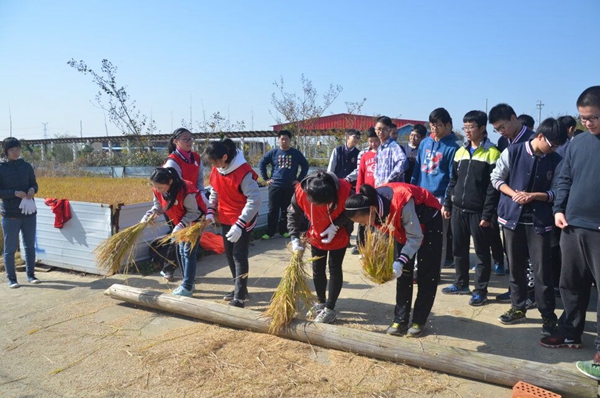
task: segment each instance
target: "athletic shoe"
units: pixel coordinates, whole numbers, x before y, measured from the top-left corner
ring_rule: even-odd
[[[28,275],[27,279],[29,283],[34,284],[41,284],[41,281],[34,276],[30,277]]]
[[[234,297],[235,290],[230,291],[230,292],[223,296],[223,300],[228,301],[229,301],[233,300],[235,296]],[[249,299],[249,295],[246,288],[245,300],[247,300]]]
[[[460,288],[454,284],[442,289],[442,293],[446,294],[459,295],[467,295],[472,293],[468,287]]]
[[[506,272],[505,268],[503,264],[495,263],[494,266],[494,274],[500,276],[506,275]]]
[[[498,295],[496,297],[496,301],[503,303],[511,303],[511,294],[510,290],[506,292]]]
[[[597,352],[594,359],[590,361],[578,361],[576,364],[577,369],[582,373],[591,378],[595,380],[600,380],[600,356]]]
[[[475,294],[474,294],[470,300],[469,303],[469,305],[474,306],[481,306],[485,304],[488,300],[486,296],[485,295]]]
[[[171,281],[173,281],[173,273],[168,271],[161,270],[160,273],[161,276],[166,280],[170,282]]]
[[[543,324],[541,334],[545,336],[550,336],[555,335],[558,329],[557,326],[557,320],[554,318],[543,318]]]
[[[10,279],[9,278],[8,283],[9,288],[14,289],[18,288],[20,287],[19,283],[16,280]]]
[[[282,234],[283,239],[284,238],[288,238],[290,237],[290,233],[288,232],[286,232]]]
[[[326,304],[324,303],[315,303],[312,308],[307,312],[306,317],[308,320],[312,320],[314,318],[325,308]]]
[[[270,235],[266,234],[265,234],[261,236],[261,239],[264,240],[268,240],[272,238]]]
[[[394,322],[386,331],[386,334],[396,336],[401,336],[406,335],[406,334],[408,330],[408,325],[405,323],[398,323]]]
[[[326,307],[320,311],[315,318],[313,322],[318,323],[326,323],[330,324],[334,322],[336,319],[336,314],[335,310],[330,309]]]
[[[360,253],[359,248],[358,250],[358,246],[354,246],[351,252],[351,254],[355,255],[359,255]]]
[[[244,308],[244,302],[241,300],[236,299],[232,299],[229,303],[230,306],[232,306],[240,308]]]
[[[526,320],[526,316],[524,311],[511,308],[509,310],[499,317],[499,321],[504,324],[512,324]]]
[[[424,327],[423,326],[416,323],[413,323],[411,327],[408,329],[407,333],[407,337],[420,337],[424,331]]]
[[[547,337],[540,338],[540,345],[547,348],[568,348],[579,349],[583,347],[583,345],[580,338],[573,339],[569,339],[559,334],[555,334],[555,335]]]
[[[173,290],[172,294],[175,295],[187,297],[192,297],[192,291],[188,290],[182,286],[180,286]]]

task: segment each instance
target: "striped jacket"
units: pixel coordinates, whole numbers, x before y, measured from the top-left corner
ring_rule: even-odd
[[[471,156],[470,149],[471,143],[467,142],[457,150],[453,160],[453,172],[446,193],[444,205],[447,211],[455,210],[482,214],[482,220],[491,221],[496,212],[499,197],[499,193],[491,183],[490,175],[500,157],[500,152],[490,140],[485,138]]]

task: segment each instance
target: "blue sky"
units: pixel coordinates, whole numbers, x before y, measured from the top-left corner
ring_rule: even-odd
[[[119,67],[117,78],[124,85],[143,113],[152,115],[162,133],[168,133],[190,115],[190,98],[194,120],[218,111],[232,121],[245,121],[246,129],[267,130],[273,124],[271,95],[276,89],[272,83],[283,76],[288,90],[300,92],[300,75],[304,73],[322,93],[331,83],[343,86],[343,92],[326,114],[346,112],[345,103],[367,98],[362,113],[426,120],[432,109],[442,106],[448,109],[459,129],[467,111],[507,101],[519,113],[528,113],[538,120],[537,100],[543,101],[542,118],[576,113],[575,99],[587,87],[599,84],[600,54],[598,47],[600,1],[508,0],[500,2],[466,1],[304,1],[300,2],[246,1],[60,1],[0,0],[0,137],[9,136],[9,106],[14,137],[29,139],[41,138],[45,121],[49,138],[61,134],[79,135],[81,119],[84,136],[105,135],[103,112],[92,104],[97,88],[92,80],[66,65],[69,59],[83,60],[98,71],[103,57]],[[109,123],[110,135],[121,133]]]

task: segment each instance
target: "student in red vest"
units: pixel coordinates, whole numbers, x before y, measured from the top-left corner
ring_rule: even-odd
[[[164,214],[174,226],[173,233],[198,221],[206,212],[206,207],[195,186],[189,182],[181,179],[174,168],[156,168],[150,178],[154,195],[154,205],[143,217],[141,221],[145,221],[157,214]],[[171,292],[176,295],[191,297],[194,289],[196,269],[197,244],[192,251],[190,243],[180,243],[178,247],[179,260],[183,271],[183,280],[181,285]]]
[[[169,141],[167,148],[169,153],[168,157],[163,167],[171,167],[176,170],[180,178],[190,182],[195,186],[199,193],[201,198],[207,203],[205,194],[203,173],[200,155],[193,151],[193,140],[191,132],[187,129],[182,127],[175,130]],[[165,262],[161,275],[169,281],[173,280],[173,274],[175,267],[169,262]],[[173,245],[170,245],[167,253],[167,257],[170,261],[174,258]]]
[[[288,210],[288,227],[292,241],[292,247],[294,251],[304,250],[300,240],[300,229],[303,214],[307,217],[310,224],[305,236],[307,241],[311,246],[312,257],[321,257],[312,262],[314,287],[319,301],[309,312],[307,317],[319,323],[333,323],[336,318],[335,305],[341,291],[343,282],[342,264],[349,241],[349,232],[352,224],[344,214],[344,203],[351,194],[352,188],[350,182],[338,178],[332,173],[322,171],[309,175],[297,185]],[[328,262],[329,268],[329,287],[325,270]],[[325,291],[328,290],[328,299]]]
[[[362,185],[359,194],[350,197],[345,201],[346,215],[353,221],[365,225],[371,225],[381,228],[386,219],[393,224],[397,259],[393,264],[394,274],[397,278],[395,311],[393,324],[387,329],[386,334],[400,336],[417,337],[422,334],[433,305],[440,276],[440,266],[442,254],[443,235],[441,209],[440,203],[432,193],[423,188],[404,183],[387,183],[376,189],[369,185]],[[409,324],[413,291],[413,277],[415,254],[418,261],[418,290],[413,310],[412,323]]]
[[[257,180],[258,176],[246,161],[242,152],[237,149],[234,142],[229,139],[217,142],[211,142],[207,147],[203,156],[213,167],[210,174],[211,192],[209,199],[208,213],[207,220],[213,220],[216,214],[221,224],[226,256],[235,284],[234,290],[223,297],[230,305],[242,308],[247,297],[247,281],[249,269],[248,255],[251,232],[255,225],[261,201],[261,197]]]

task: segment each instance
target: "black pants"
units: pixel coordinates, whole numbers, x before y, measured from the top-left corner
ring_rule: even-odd
[[[501,229],[497,219],[497,215],[494,215],[491,221],[490,230],[490,244],[493,261],[498,264],[503,265],[504,263],[504,246],[501,237],[500,229]]]
[[[553,271],[554,288],[558,288],[560,279],[562,264],[560,244],[560,239],[562,230],[554,225],[551,234],[552,234],[551,243],[551,259]]]
[[[477,213],[470,213],[454,208],[451,214],[451,227],[453,234],[453,251],[456,276],[455,284],[459,287],[463,288],[468,287],[469,283],[470,255],[470,241],[472,235],[475,250],[478,260],[474,280],[474,293],[486,296],[488,292],[488,288],[491,272],[490,231],[490,227],[481,227],[479,224],[481,220],[481,214]]]
[[[357,246],[364,246],[365,242],[366,228],[365,226],[359,224],[357,232]]]
[[[249,258],[249,245],[251,236],[251,232],[243,230],[241,237],[237,242],[233,243],[226,239],[226,235],[232,227],[228,225],[222,225],[222,231],[225,249],[226,258],[235,284],[234,295],[234,299],[243,300],[247,298],[247,286],[249,267],[248,256]]]
[[[412,322],[421,325],[425,325],[432,308],[435,298],[440,277],[440,263],[442,258],[443,236],[443,227],[441,213],[439,213],[429,222],[425,226],[424,236],[422,244],[416,255],[418,262],[417,276],[418,282],[418,290],[414,305],[412,317]],[[404,268],[401,276],[397,279],[396,294],[396,304],[394,312],[394,322],[408,324],[410,319],[413,288],[414,257],[409,260]],[[396,250],[397,254],[401,252],[403,244],[396,242]]]
[[[562,257],[562,267],[560,281],[560,290],[564,311],[559,320],[559,333],[568,338],[580,338],[584,330],[586,312],[590,298],[591,287],[593,279],[600,280],[600,231],[591,230],[570,226],[562,230],[560,242]],[[600,352],[600,293],[597,305],[597,336],[595,340],[596,349]],[[598,283],[596,289],[600,290]]]
[[[311,246],[311,253],[312,257],[322,257],[312,262],[313,280],[319,303],[325,303],[327,308],[334,309],[343,285],[343,276],[342,265],[346,251],[346,247],[340,249],[327,251]],[[326,270],[327,262],[329,266],[329,287],[327,282]],[[325,295],[328,289],[328,297]]]
[[[535,296],[538,309],[543,318],[556,318],[555,312],[555,298],[553,288],[552,266],[550,260],[551,233],[545,233],[540,235],[535,232],[533,225],[517,224],[514,231],[507,228],[503,228],[505,246],[510,267],[510,284],[512,307],[526,312],[526,301],[528,297],[528,283],[527,278],[528,258],[530,259],[533,267],[535,286]]]
[[[275,235],[276,231],[283,235],[287,230],[287,209],[290,205],[292,196],[294,192],[294,186],[281,186],[269,185],[268,192],[269,201],[267,233],[271,237]]]

